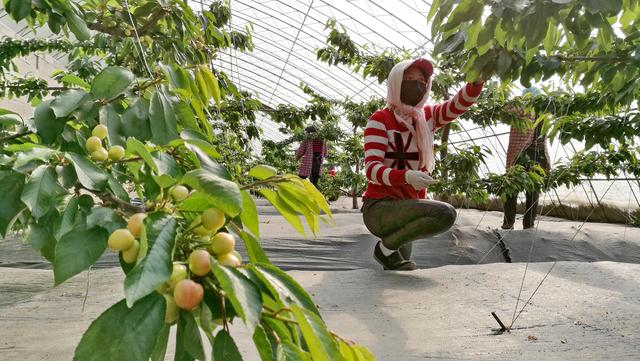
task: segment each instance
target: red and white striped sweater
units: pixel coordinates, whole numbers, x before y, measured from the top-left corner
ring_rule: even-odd
[[[388,107],[376,112],[370,117],[364,132],[365,166],[366,176],[369,182],[363,197],[375,199],[387,198],[392,199],[420,199],[425,197],[425,190],[417,191],[410,185],[405,183],[405,174],[408,169],[418,170],[418,148],[409,130],[397,121],[392,111]],[[430,130],[435,132],[437,128],[449,123],[469,109],[475,102],[482,90],[483,84],[469,84],[464,87],[451,99],[443,103],[435,105],[429,105],[424,108],[426,121],[433,119],[434,128]],[[426,171],[425,167],[419,170]]]

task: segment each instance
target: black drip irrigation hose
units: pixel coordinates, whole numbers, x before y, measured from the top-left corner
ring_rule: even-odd
[[[512,261],[509,253],[510,251],[505,242],[504,241],[502,234],[496,229],[494,229],[494,233],[498,239],[498,241],[497,242],[501,249],[501,253],[506,263],[512,263]]]

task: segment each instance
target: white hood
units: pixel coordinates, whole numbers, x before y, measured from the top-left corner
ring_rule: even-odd
[[[428,173],[432,173],[435,163],[433,148],[434,136],[432,131],[434,127],[433,120],[426,121],[424,107],[429,96],[431,85],[431,75],[433,71],[431,63],[424,59],[419,59],[415,60],[408,60],[400,62],[393,67],[387,79],[387,97],[386,99],[388,108],[392,110],[398,122],[404,125],[412,133],[417,145],[419,152],[419,169],[426,167]],[[408,67],[414,65],[424,72],[427,79],[426,93],[419,103],[413,106],[402,103],[400,99],[401,88],[404,72]],[[416,127],[412,126],[415,120]]]

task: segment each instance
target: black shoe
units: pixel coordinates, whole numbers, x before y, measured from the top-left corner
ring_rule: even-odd
[[[501,227],[502,229],[507,230],[513,230],[514,228],[514,226],[513,225],[503,224]]]
[[[381,242],[380,240],[376,245],[374,249],[374,255],[375,260],[383,266],[384,270],[405,270],[405,271],[418,269],[416,265],[413,261],[404,259],[400,253],[396,251],[386,257],[380,248]]]

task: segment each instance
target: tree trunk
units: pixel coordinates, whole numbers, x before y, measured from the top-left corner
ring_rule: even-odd
[[[443,128],[442,130],[442,134],[441,138],[443,147],[440,152],[440,159],[442,162],[448,153],[448,147],[446,146],[448,142],[450,131],[450,124],[446,124]],[[448,169],[444,168],[442,170],[442,176],[441,176],[443,180],[447,180],[448,176]]]
[[[443,161],[448,153],[448,149],[447,144],[449,139],[450,131],[450,123],[444,126],[442,130],[442,134],[441,141],[443,147],[440,153],[440,161]],[[441,177],[444,181],[448,179],[448,169],[443,168]],[[448,87],[445,91],[445,101],[449,100],[449,94]]]
[[[354,183],[352,190],[352,201],[353,201],[352,205],[352,209],[358,209],[358,193],[357,195],[358,188],[357,179]],[[355,172],[356,176],[359,174],[360,170],[360,164],[359,159],[356,163],[356,167]]]

